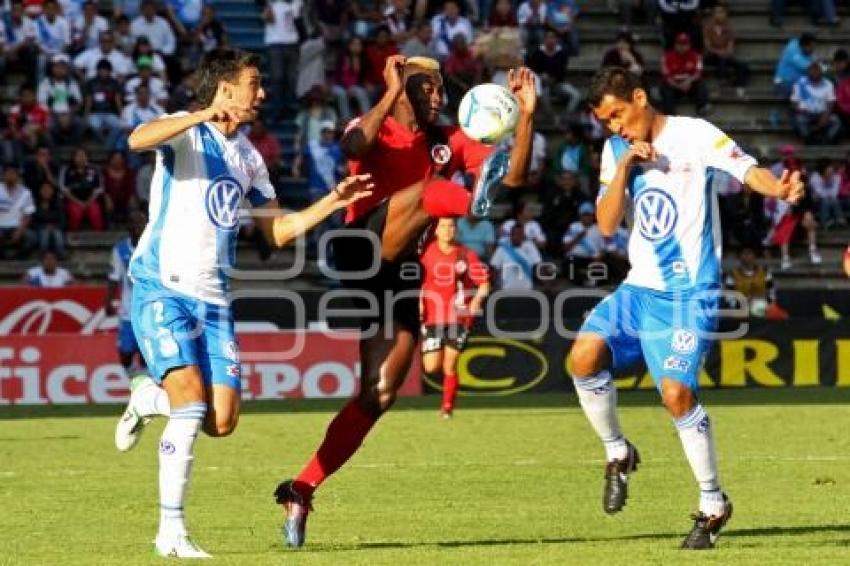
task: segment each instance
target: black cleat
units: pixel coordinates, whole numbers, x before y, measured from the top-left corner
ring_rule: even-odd
[[[282,527],[283,538],[286,545],[297,548],[303,546],[306,536],[306,523],[308,515],[312,508],[310,499],[304,497],[293,488],[293,480],[286,480],[277,487],[274,494],[277,503],[283,505],[286,513],[286,519]]]
[[[627,441],[627,454],[625,459],[619,460],[612,460],[606,464],[605,477],[605,483],[603,499],[603,509],[608,514],[613,514],[619,512],[625,506],[628,495],[627,480],[629,474],[637,470],[638,465],[641,461],[638,451],[632,444]]]
[[[699,550],[710,549],[714,547],[718,538],[722,528],[732,516],[733,506],[724,492],[723,497],[725,504],[725,509],[722,515],[718,516],[707,516],[701,512],[693,513],[692,518],[695,522],[693,528],[684,540],[681,546],[682,549]]]

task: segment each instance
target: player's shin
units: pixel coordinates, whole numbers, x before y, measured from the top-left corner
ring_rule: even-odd
[[[586,416],[592,427],[604,444],[607,461],[624,460],[628,455],[627,443],[621,429],[616,410],[617,394],[610,372],[603,370],[595,375],[586,377],[573,377],[580,404]]]
[[[153,381],[150,377],[142,375],[134,378],[131,388],[133,392],[132,398],[133,408],[139,416],[146,417],[158,415],[163,416],[169,416],[170,412],[170,406],[168,396],[164,389]]]
[[[453,411],[457,393],[459,381],[456,374],[445,374],[443,381],[443,389],[442,412],[451,414]]]
[[[205,402],[188,402],[172,410],[169,420],[163,431],[159,448],[159,460],[160,464],[159,481],[161,518],[158,538],[180,537],[186,535],[186,528],[184,522],[184,506],[193,460],[193,448],[205,416],[207,408]]]
[[[707,516],[719,516],[724,513],[725,505],[718,478],[717,463],[712,429],[710,419],[702,405],[698,403],[693,406],[689,412],[675,421],[685,454],[701,490],[699,510]]]

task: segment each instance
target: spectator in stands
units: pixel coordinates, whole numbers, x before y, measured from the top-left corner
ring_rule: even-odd
[[[201,21],[204,4],[204,0],[163,0],[165,10],[166,18],[181,39],[188,39],[190,34],[197,28]]]
[[[842,205],[842,209],[845,215],[850,214],[850,151],[848,151],[845,156],[844,160],[839,168],[840,181],[839,190],[839,198]]]
[[[131,33],[136,42],[142,37],[147,38],[156,51],[162,56],[165,62],[169,81],[174,83],[179,82],[181,74],[180,62],[177,56],[177,42],[174,32],[166,19],[156,14],[156,5],[155,0],[142,0],[140,15],[131,21]]]
[[[662,23],[662,31],[664,42],[663,46],[665,50],[673,49],[678,40],[680,34],[685,33],[698,51],[702,49],[701,27],[699,23],[699,14],[700,0],[657,0]]]
[[[72,52],[76,54],[88,49],[97,47],[100,34],[110,29],[109,22],[97,13],[97,4],[92,0],[86,0],[83,4],[83,11],[71,22],[72,36]]]
[[[633,17],[635,11],[643,12],[644,20],[650,25],[656,24],[658,5],[657,0],[608,0],[608,4],[614,13],[619,15],[621,23],[626,30],[631,28],[634,20]]]
[[[321,137],[321,125],[326,122],[337,123],[337,115],[333,108],[327,104],[323,87],[317,85],[308,94],[305,101],[307,107],[298,113],[294,120],[297,127],[294,143],[295,158],[293,164],[293,171],[300,171],[300,161],[307,146],[310,142],[319,141]]]
[[[80,125],[78,114],[81,108],[83,99],[79,84],[69,73],[69,57],[62,52],[52,57],[47,76],[39,84],[37,96],[38,103],[50,111],[52,124],[51,131],[69,129],[73,140],[79,141]],[[68,124],[69,128],[61,128],[63,122]],[[54,143],[58,143],[57,136],[52,136]]]
[[[46,288],[59,288],[68,286],[74,283],[73,276],[64,268],[59,266],[57,255],[50,251],[46,251],[41,254],[41,259],[40,264],[29,269],[22,278],[22,282],[30,286]]]
[[[100,174],[96,168],[88,163],[88,155],[85,149],[79,147],[73,151],[71,161],[64,169],[60,175],[60,189],[66,201],[69,231],[78,231],[85,216],[93,230],[102,231],[106,228],[100,199],[104,191]]]
[[[25,258],[32,244],[29,232],[28,232],[35,209],[32,195],[29,189],[21,183],[18,168],[12,165],[6,165],[3,170],[2,182],[0,182],[0,259],[8,259],[10,254],[20,259]]]
[[[314,15],[324,40],[329,44],[334,45],[338,44],[343,34],[343,30],[347,28],[349,12],[348,10],[349,4],[349,0],[314,0],[313,5]]]
[[[819,223],[825,230],[836,224],[843,227],[847,225],[839,200],[839,193],[841,181],[840,173],[835,163],[828,159],[821,159],[816,168],[809,176],[809,183],[815,200],[819,207]]]
[[[739,97],[745,96],[744,89],[747,85],[749,80],[749,68],[747,64],[735,57],[735,34],[729,21],[727,8],[722,4],[718,4],[713,8],[711,16],[707,18],[703,26],[704,49],[703,54],[705,64],[715,66],[719,78],[734,86]]]
[[[359,0],[349,3],[348,10],[350,14],[350,31],[355,35],[359,35],[362,37],[367,37],[372,34],[376,26],[383,23],[383,14],[381,9],[379,0]]]
[[[383,72],[388,58],[399,53],[398,47],[392,40],[389,30],[386,26],[382,25],[375,29],[373,41],[365,48],[365,55],[367,63],[364,69],[364,78],[367,84],[371,85],[376,89],[372,98],[377,99],[386,87]]]
[[[288,115],[293,108],[291,101],[295,101],[295,89],[297,77],[299,50],[299,35],[298,26],[302,16],[302,0],[272,0],[266,4],[263,14],[265,22],[265,43],[269,65],[269,80],[268,88],[271,113],[269,117],[273,122]]]
[[[724,277],[724,286],[727,290],[739,293],[737,297],[727,294],[723,294],[731,308],[738,308],[745,309],[749,314],[763,317],[768,305],[776,302],[776,293],[772,273],[760,263],[755,249],[751,246],[742,246],[738,253],[738,264]]]
[[[527,66],[538,75],[542,84],[544,96],[540,99],[551,113],[551,105],[550,98],[555,98],[566,103],[566,111],[569,115],[575,112],[581,100],[581,94],[574,86],[567,81],[567,69],[569,58],[567,51],[562,47],[558,34],[551,29],[545,32],[544,41],[526,59]]]
[[[310,35],[299,47],[299,66],[296,84],[296,97],[301,100],[314,85],[323,85],[327,84],[328,74],[326,67],[326,62],[328,49],[324,39],[314,28]]]
[[[40,145],[36,150],[34,157],[25,163],[23,174],[23,181],[26,186],[35,188],[40,186],[45,182],[51,183],[54,187],[58,187],[59,171],[58,167],[52,159],[50,149],[47,145]]]
[[[136,199],[136,179],[134,171],[128,164],[128,160],[123,152],[115,150],[111,152],[102,170],[102,176],[104,192],[104,202],[109,221],[123,223],[129,216],[129,212],[138,206]]]
[[[267,130],[265,123],[261,116],[259,116],[252,122],[248,138],[263,158],[265,164],[273,181],[273,184],[279,173],[282,165],[282,153],[280,144],[276,136]]]
[[[126,104],[132,104],[136,99],[136,92],[139,87],[146,87],[156,105],[163,107],[167,106],[169,99],[168,91],[163,80],[153,74],[153,60],[148,55],[142,55],[136,61],[136,66],[139,73],[127,81],[124,86],[124,96]]]
[[[122,17],[126,17],[130,19],[136,18],[140,13],[140,0],[113,0],[113,18],[116,20]]]
[[[120,83],[112,75],[112,64],[105,59],[98,63],[96,77],[86,82],[84,89],[84,118],[88,126],[107,147],[114,149],[124,126],[121,117],[122,106],[121,99],[122,90]]]
[[[557,33],[562,44],[567,50],[570,56],[579,56],[579,40],[576,20],[579,13],[579,8],[577,0],[548,0],[547,5],[547,25]]]
[[[98,74],[98,66],[103,59],[107,60],[110,64],[110,73],[122,79],[132,73],[132,65],[130,59],[115,47],[115,35],[110,31],[100,33],[98,46],[84,51],[75,58],[73,62],[75,67],[83,74],[86,80],[94,79]]]
[[[435,48],[440,59],[446,58],[449,54],[453,39],[456,35],[461,34],[465,37],[467,44],[472,44],[474,37],[472,25],[468,19],[460,15],[460,8],[457,0],[446,0],[443,6],[443,11],[432,18],[431,23],[432,28],[435,39]]]
[[[348,40],[345,51],[338,56],[332,92],[336,100],[337,107],[341,118],[344,123],[348,123],[355,115],[352,110],[350,100],[354,100],[358,107],[358,114],[365,114],[371,107],[369,93],[364,85],[366,75],[365,70],[368,65],[364,49],[363,40],[357,36],[353,36]]]
[[[120,15],[115,21],[115,29],[114,33],[116,38],[116,46],[117,50],[126,55],[131,56],[137,42],[134,38],[131,31],[131,20],[125,15]]]
[[[778,62],[774,78],[774,84],[776,92],[785,98],[789,98],[794,85],[799,79],[805,76],[813,60],[816,39],[813,34],[805,32],[798,38],[790,39],[783,50]]]
[[[25,14],[22,0],[13,0],[10,5],[10,10],[2,22],[5,29],[3,51],[4,62],[7,67],[25,74],[28,81],[35,83],[37,79],[38,61],[39,51],[37,41],[37,33],[35,22]]]
[[[500,242],[490,260],[490,265],[494,268],[493,272],[494,278],[501,289],[524,290],[530,290],[534,288],[535,280],[535,268],[543,261],[538,248],[534,244],[526,239],[523,224],[515,223],[511,230],[508,241]]]
[[[149,61],[151,66],[151,73],[166,83],[168,79],[167,74],[167,65],[161,55],[155,51],[150,41],[145,37],[139,37],[135,43],[131,55],[131,70],[139,71],[138,64],[139,60]]]
[[[575,174],[582,190],[586,192],[588,183],[587,179],[590,175],[590,151],[584,140],[584,130],[581,124],[572,121],[564,130],[563,138],[553,153],[550,169],[555,177],[562,172],[569,172]]]
[[[597,278],[589,277],[588,269],[593,262],[602,262],[605,254],[605,241],[595,222],[595,206],[589,202],[583,202],[579,208],[579,219],[571,224],[562,239],[564,257],[565,261],[563,271],[572,282],[580,284],[594,286]]]
[[[416,26],[415,33],[403,46],[401,52],[406,58],[417,57],[424,57],[436,59],[438,55],[434,46],[433,35],[433,31],[430,22],[426,21],[421,21]]]
[[[52,56],[65,52],[71,44],[71,35],[70,24],[60,13],[60,8],[57,0],[45,0],[43,12],[36,20],[36,29],[38,33],[38,43],[41,55],[39,67],[40,71],[45,69]]]
[[[141,84],[136,88],[134,100],[123,108],[121,117],[127,137],[138,126],[144,123],[152,121],[164,114],[164,109],[152,101],[150,90],[147,85]]]
[[[628,257],[628,247],[630,234],[628,229],[622,223],[617,229],[612,236],[604,238],[605,245],[604,260],[608,272],[607,281],[610,284],[618,284],[625,278],[629,270],[630,264]]]
[[[384,17],[384,24],[390,32],[392,41],[397,45],[402,45],[413,35],[412,26],[412,14],[410,10],[410,0],[389,0],[383,13]]]
[[[833,76],[836,93],[836,104],[835,109],[836,113],[842,121],[843,126],[843,130],[846,134],[850,133],[850,54],[844,49],[837,49],[834,55],[833,62]]]
[[[327,195],[345,175],[347,170],[346,160],[340,145],[336,140],[336,124],[328,119],[320,124],[320,139],[307,143],[303,153],[303,162],[306,169],[310,202],[315,203]],[[336,214],[330,216],[313,230],[310,237],[311,248],[318,251],[316,247],[323,233],[342,225],[340,216]]]
[[[671,115],[676,113],[676,101],[682,98],[689,98],[695,102],[697,114],[702,115],[708,114],[709,109],[707,89],[702,79],[703,64],[701,54],[692,48],[690,38],[685,32],[681,32],[677,35],[674,48],[666,51],[663,56],[662,63],[662,80],[661,90],[663,109],[666,114]]]
[[[470,215],[459,219],[457,225],[457,241],[462,245],[473,250],[485,263],[492,256],[495,249],[496,241],[496,236],[494,224],[486,219],[482,219],[474,215]]]
[[[818,265],[822,263],[822,258],[817,249],[817,226],[814,203],[811,191],[807,191],[803,199],[793,206],[779,199],[764,199],[764,215],[768,222],[769,228],[764,241],[766,245],[776,246],[780,248],[781,258],[781,270],[789,270],[792,266],[790,247],[796,232],[801,228],[806,234],[811,264]],[[771,170],[774,175],[781,174],[786,170],[790,173],[799,171],[803,179],[807,179],[807,174],[800,159],[796,155],[796,149],[790,144],[780,148],[784,158],[772,166]]]
[[[547,241],[546,235],[540,224],[535,218],[535,213],[530,203],[526,200],[520,200],[517,205],[514,217],[503,222],[500,228],[500,242],[506,242],[510,239],[512,230],[515,225],[519,224],[523,226],[525,238],[536,246],[541,251],[545,249]]]
[[[150,151],[141,154],[142,164],[136,172],[136,179],[135,196],[138,203],[138,208],[143,211],[148,210],[148,205],[150,198],[150,193],[151,185],[155,168],[156,152]]]
[[[603,67],[613,66],[626,68],[632,73],[638,76],[642,76],[645,66],[644,58],[641,53],[635,48],[634,39],[631,33],[627,31],[622,31],[618,33],[614,46],[608,49],[603,57],[602,64]]]
[[[521,32],[523,45],[528,49],[532,49],[543,42],[547,21],[547,3],[543,0],[527,0],[521,3],[517,11],[517,20]]]
[[[39,187],[31,226],[35,234],[40,252],[53,251],[58,255],[60,259],[64,259],[66,254],[64,230],[65,224],[65,214],[63,204],[55,186],[49,182],[45,181]]]
[[[834,0],[807,0],[800,3],[807,9],[811,23],[814,25],[838,25],[839,23]],[[782,27],[785,13],[785,8],[786,0],[771,0],[771,9],[770,24],[775,27]]]
[[[34,88],[28,84],[20,86],[18,103],[9,109],[8,118],[9,127],[12,138],[18,147],[18,151],[28,154],[33,153],[38,146],[48,144],[49,140],[47,135],[49,123],[49,110],[38,103]]]
[[[463,34],[456,34],[453,39],[451,52],[444,62],[442,70],[445,78],[445,90],[448,101],[447,111],[454,115],[464,94],[473,86],[481,82],[483,70],[481,62],[471,51]]]
[[[514,10],[511,0],[496,0],[495,4],[488,20],[489,27],[493,28],[508,27],[514,28],[518,26],[517,16]]]
[[[547,250],[550,257],[559,257],[562,252],[562,237],[572,223],[578,219],[578,211],[580,204],[587,199],[580,189],[577,175],[570,171],[562,171],[554,176],[554,184],[546,187],[542,192],[543,204],[543,215],[541,219],[548,242]]]
[[[807,76],[801,77],[795,84],[792,91],[791,100],[794,112],[794,123],[797,134],[803,139],[805,144],[832,144],[836,142],[841,129],[841,121],[835,112],[835,92],[832,83],[824,77],[820,62],[814,61],[809,66]]]
[[[226,46],[228,44],[228,40],[224,26],[217,17],[213,6],[209,4],[205,4],[202,9],[200,23],[192,30],[192,42],[194,46],[191,57],[193,63],[197,63],[202,55],[214,49]]]

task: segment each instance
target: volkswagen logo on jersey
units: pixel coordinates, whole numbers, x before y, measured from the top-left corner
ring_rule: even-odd
[[[213,180],[206,192],[206,209],[211,222],[221,229],[231,230],[237,227],[239,216],[239,206],[243,197],[241,184],[231,176],[222,176]]]
[[[635,203],[635,214],[637,227],[641,235],[648,240],[655,241],[663,239],[670,235],[677,223],[678,213],[676,206],[670,195],[658,189],[650,189],[640,193]]]

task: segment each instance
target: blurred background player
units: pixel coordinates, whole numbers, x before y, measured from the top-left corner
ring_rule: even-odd
[[[487,210],[494,186],[520,187],[525,183],[530,159],[536,97],[533,74],[526,68],[509,71],[509,87],[518,100],[520,113],[508,171],[498,171],[501,154],[469,138],[456,126],[437,126],[444,99],[444,88],[438,61],[397,55],[388,58],[383,75],[388,88],[382,98],[368,113],[350,123],[341,144],[349,160],[351,173],[369,173],[375,186],[373,194],[352,204],[346,215],[347,236],[334,239],[334,255],[342,284],[351,290],[357,312],[362,313],[360,351],[362,373],[359,394],[345,405],[331,423],[320,447],[295,479],[282,482],[275,491],[275,497],[287,513],[283,532],[287,545],[298,547],[304,544],[306,523],[314,491],[329,476],[339,469],[356,451],[377,420],[391,407],[415,356],[419,327],[418,297],[421,283],[415,243],[435,217],[465,217],[473,200]],[[465,187],[447,180],[464,171],[475,181],[472,195]],[[373,275],[361,277],[376,267]]]
[[[457,365],[458,357],[465,347],[474,318],[481,310],[481,306],[490,289],[488,270],[474,251],[459,244],[456,240],[457,227],[455,218],[440,218],[436,226],[434,236],[426,246],[420,257],[423,278],[420,306],[422,325],[422,370],[433,385],[442,382],[443,392],[441,413],[444,418],[450,418],[453,414],[458,387]]]
[[[117,346],[120,361],[129,377],[144,366],[143,359],[139,360],[140,366],[134,365],[137,353],[141,359],[141,353],[133,331],[130,317],[131,313],[132,283],[129,276],[129,265],[132,255],[145,228],[147,219],[142,211],[133,211],[128,217],[128,229],[129,235],[116,243],[112,249],[111,260],[111,267],[108,279],[105,308],[106,316],[115,316],[116,312],[114,305],[116,291],[120,288],[120,305],[117,312],[119,320]]]
[[[629,257],[632,267],[624,283],[595,307],[585,321],[569,355],[568,368],[573,377],[580,403],[593,429],[604,443],[607,459],[603,507],[608,514],[619,512],[626,503],[628,477],[640,461],[638,452],[622,433],[616,411],[616,389],[610,372],[626,368],[643,359],[678,430],[685,454],[700,488],[699,507],[692,530],[683,541],[682,548],[699,549],[712,548],[722,527],[732,515],[732,505],[720,487],[712,428],[709,417],[697,397],[699,372],[717,323],[719,305],[721,241],[717,197],[712,192],[710,169],[724,170],[755,191],[770,197],[798,201],[805,193],[798,173],[783,172],[780,180],[745,153],[724,133],[705,120],[661,114],[652,107],[638,77],[621,68],[607,68],[597,73],[591,85],[589,101],[596,117],[614,134],[605,143],[602,156],[597,214],[598,227],[605,237],[615,234],[627,209],[634,211],[634,225],[629,242]]]
[[[184,503],[192,465],[195,439],[202,428],[209,436],[228,436],[235,429],[239,415],[241,388],[241,367],[229,299],[228,274],[233,265],[240,212],[244,200],[262,211],[254,220],[268,241],[280,247],[301,235],[335,211],[368,194],[367,176],[349,177],[323,200],[298,213],[282,214],[261,155],[237,128],[253,120],[265,97],[256,56],[229,47],[208,51],[200,64],[197,98],[202,109],[194,112],[179,112],[138,126],[128,139],[132,151],[158,151],[151,192],[150,220],[132,256],[129,269],[133,282],[132,325],[152,378],[134,381],[128,406],[117,427],[116,444],[122,451],[133,447],[148,416],[169,416],[159,444],[160,528],[154,544],[158,555],[203,559],[210,556],[190,540],[184,521]]]

